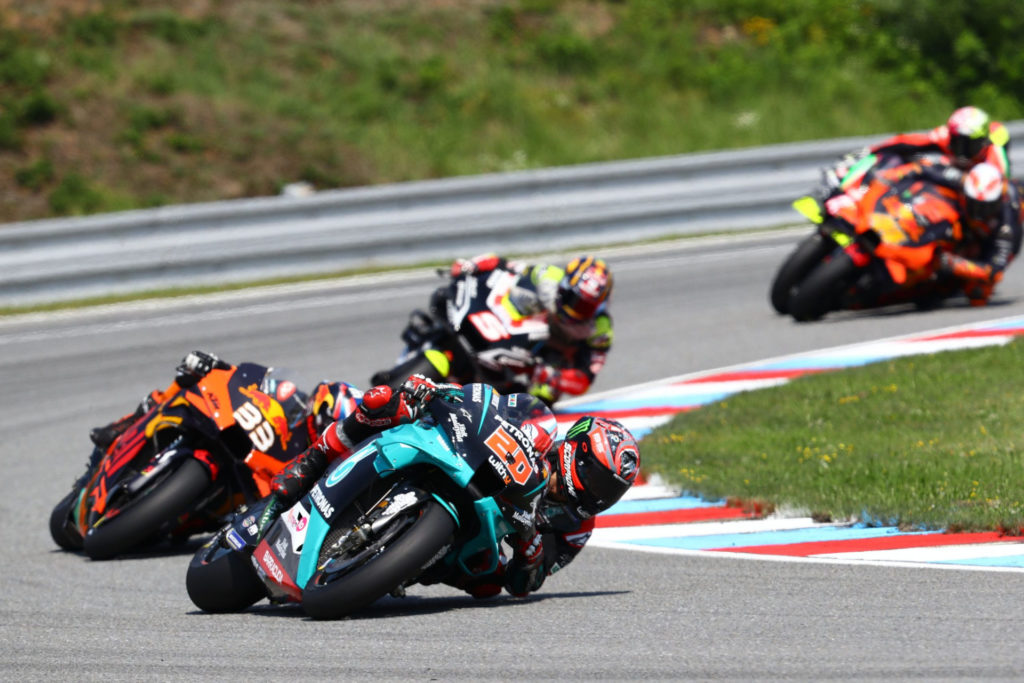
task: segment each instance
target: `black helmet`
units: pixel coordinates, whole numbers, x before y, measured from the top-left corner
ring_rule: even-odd
[[[618,422],[600,417],[583,417],[567,431],[566,438],[554,456],[557,460],[556,473],[559,492],[573,512],[581,518],[589,518],[607,509],[620,499],[638,477],[640,462],[639,449],[635,439],[626,428]]]

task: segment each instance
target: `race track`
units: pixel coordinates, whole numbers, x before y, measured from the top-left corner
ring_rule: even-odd
[[[85,465],[88,428],[131,410],[145,391],[166,384],[183,353],[200,347],[230,359],[291,366],[311,378],[347,379],[363,386],[370,373],[392,361],[406,313],[424,303],[436,280],[429,271],[170,303],[158,302],[0,321],[3,496],[0,500],[3,591],[0,626],[0,676],[3,680],[338,679],[683,679],[1018,678],[1024,667],[1017,636],[1024,624],[1024,574],[808,564],[660,555],[591,547],[531,599],[478,602],[447,587],[414,587],[406,600],[385,599],[352,619],[330,623],[308,622],[297,609],[260,606],[240,615],[212,616],[196,613],[184,590],[185,567],[193,549],[103,563],[56,551],[47,531],[48,512]],[[1012,267],[993,305],[981,310],[957,305],[926,313],[910,311],[836,315],[806,326],[775,315],[767,303],[768,280],[803,231],[669,243],[607,253],[615,275],[616,346],[594,391],[814,349],[1024,313],[1024,266]]]

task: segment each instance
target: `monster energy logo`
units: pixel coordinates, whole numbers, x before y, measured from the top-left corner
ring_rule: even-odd
[[[586,421],[582,421],[573,426],[566,434],[566,438],[570,439],[578,435],[589,431],[593,423],[593,418],[587,418]]]

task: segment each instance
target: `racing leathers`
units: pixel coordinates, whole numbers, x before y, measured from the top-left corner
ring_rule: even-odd
[[[946,156],[931,154],[906,163],[881,164],[865,173],[863,178],[845,188],[844,192],[825,200],[827,213],[855,225],[860,211],[870,211],[874,205],[882,205],[889,214],[900,218],[900,225],[912,234],[926,232],[944,243],[937,253],[935,272],[938,279],[956,279],[972,306],[984,305],[1021,245],[1021,208],[1016,186],[1011,183],[999,214],[985,230],[971,229],[973,224],[964,213],[963,186],[964,172],[952,165]],[[874,292],[883,298],[887,292]]]
[[[556,301],[559,285],[565,275],[564,268],[547,264],[531,264],[508,260],[495,254],[485,254],[470,260],[457,260],[450,268],[453,277],[466,273],[490,272],[498,268],[517,275],[502,301],[519,316],[526,317],[542,314],[546,316],[550,336],[535,348],[535,355],[540,361],[535,367],[529,392],[551,405],[563,395],[581,395],[588,390],[605,363],[613,341],[613,328],[612,319],[606,302],[601,304],[591,318],[583,320],[572,320],[558,314]]]
[[[523,393],[498,398],[519,409],[532,400],[541,418],[521,432],[532,434],[532,441],[525,449],[531,460],[530,481],[518,488],[526,497],[515,502],[516,509],[536,512],[527,529],[506,539],[511,547],[511,556],[502,555],[496,563],[491,556],[477,558],[482,566],[496,565],[496,570],[481,576],[474,576],[440,565],[429,570],[418,579],[425,584],[444,582],[480,598],[495,596],[504,588],[513,595],[522,596],[538,589],[548,575],[565,566],[582,549],[593,527],[593,519],[580,520],[547,499],[550,480],[557,471],[550,461],[555,423],[554,417],[541,402]],[[417,420],[431,400],[440,393],[461,398],[470,393],[454,383],[438,385],[421,376],[412,376],[397,392],[384,384],[366,391],[360,407],[344,419],[330,425],[307,451],[293,459],[271,484],[271,498],[260,521],[260,538],[280,513],[311,489],[332,463],[348,457],[359,443],[391,427]]]

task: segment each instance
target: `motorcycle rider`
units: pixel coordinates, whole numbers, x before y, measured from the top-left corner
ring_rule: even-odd
[[[918,157],[937,154],[950,158],[956,167],[965,173],[980,163],[990,163],[999,170],[1005,182],[1009,182],[1010,170],[1008,151],[1010,140],[1009,132],[1002,123],[991,120],[986,112],[974,106],[965,106],[955,110],[945,123],[927,132],[898,134],[879,143],[846,155],[833,167],[825,170],[825,181],[827,190],[831,195],[841,190],[840,186],[850,168],[866,155],[874,154],[884,160],[895,158],[904,162],[912,161]]]
[[[307,436],[306,444],[316,439],[326,426],[340,417],[353,412],[362,395],[356,387],[344,382],[320,381],[308,395],[299,389],[290,381],[265,380],[268,386],[261,387],[276,399],[284,410],[293,433],[302,434],[294,429],[304,424]],[[229,367],[215,355],[201,350],[195,350],[188,353],[175,369],[175,379],[163,390],[153,390],[143,398],[133,413],[126,415],[111,423],[92,429],[89,436],[96,447],[90,457],[84,477],[88,478],[103,455],[120,435],[149,411],[181,390],[194,386],[213,369],[220,364]]]
[[[938,273],[940,277],[951,277],[960,280],[969,302],[973,307],[987,304],[996,284],[1002,279],[1004,271],[1019,251],[1022,233],[1020,203],[1012,183],[1007,183],[999,168],[984,162],[974,166],[963,179],[962,213],[965,230],[953,253],[941,252]]]
[[[533,436],[532,466],[539,479],[534,498],[524,506],[536,511],[532,533],[512,539],[512,557],[500,557],[496,571],[482,577],[472,577],[459,573],[420,577],[423,583],[445,582],[480,598],[496,596],[504,588],[518,597],[539,589],[547,576],[564,567],[582,550],[594,527],[594,516],[616,503],[637,478],[640,463],[638,446],[632,435],[619,423],[599,417],[582,417],[568,430],[565,440],[554,445],[555,419],[549,408],[541,401],[525,393],[503,396],[504,406],[513,406],[523,432]],[[331,424],[307,450],[292,460],[272,481],[271,494],[257,524],[254,543],[260,540],[275,519],[311,489],[333,461],[348,457],[359,443],[393,426],[415,421],[430,401],[449,394],[462,401],[462,386],[453,384],[437,384],[422,375],[412,375],[397,391],[384,384],[367,390],[359,407],[344,419]]]
[[[920,230],[926,230],[948,242],[949,247],[936,252],[935,274],[939,280],[958,280],[971,305],[984,305],[1021,245],[1021,208],[1015,193],[1011,195],[999,169],[985,162],[976,164],[966,174],[950,164],[947,157],[929,155],[899,166],[873,171],[869,177],[879,185],[876,190],[866,189],[865,194],[876,192],[875,204],[883,204],[895,200],[905,203],[906,209],[899,221]],[[855,222],[856,208],[843,200],[830,200],[836,216]],[[925,303],[934,304],[938,299],[926,297]],[[888,292],[880,291],[874,295],[883,296]]]
[[[563,268],[550,264],[510,261],[492,252],[469,259],[458,259],[450,267],[451,277],[503,269],[518,276],[505,297],[506,304],[522,316],[545,315],[549,328],[549,336],[535,354],[542,360],[535,367],[529,392],[551,405],[563,395],[580,395],[586,392],[604,365],[613,340],[613,327],[608,305],[613,283],[611,271],[605,261],[592,255],[582,255],[573,259]]]

